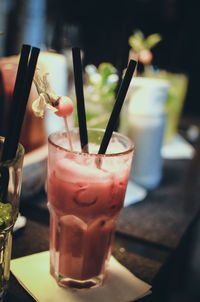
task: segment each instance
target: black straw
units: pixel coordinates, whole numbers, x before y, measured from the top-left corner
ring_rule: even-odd
[[[21,51],[21,52],[17,73],[15,83],[10,110],[9,118],[5,137],[4,147],[4,151],[2,156],[2,160],[6,160],[8,155],[9,150],[9,146],[11,139],[8,138],[14,137],[13,136],[13,131],[15,130],[15,126],[13,125],[16,118],[18,107],[19,99],[22,88],[24,82],[24,78],[27,68],[28,61],[30,50],[31,49],[30,45],[23,45]]]
[[[88,152],[88,138],[86,122],[86,118],[84,100],[83,86],[82,71],[81,57],[80,53],[80,49],[76,47],[75,47],[73,48],[72,49],[73,59],[74,73],[74,77],[76,94],[77,102],[77,107],[78,119],[80,138],[82,151],[84,152]]]
[[[28,45],[23,45],[20,58],[17,74],[11,107],[11,110],[9,120],[8,130],[6,134],[3,150],[2,159],[3,161],[14,158],[16,154],[18,144],[21,130],[24,118],[26,107],[28,100],[35,70],[39,53],[40,52],[39,48],[33,47],[31,53],[30,59],[28,60],[31,47]]]
[[[130,83],[137,64],[135,60],[130,60],[128,67],[126,71],[125,75],[118,92],[115,104],[112,111],[111,115],[104,134],[98,153],[101,154],[105,154],[106,151],[111,137],[117,122],[123,103]]]

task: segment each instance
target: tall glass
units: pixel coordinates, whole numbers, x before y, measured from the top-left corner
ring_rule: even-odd
[[[8,160],[4,162],[0,161],[0,301],[3,301],[3,297],[4,297],[8,288],[9,283],[10,271],[10,263],[12,244],[12,235],[13,227],[16,221],[18,215],[19,207],[19,200],[21,188],[22,178],[22,167],[24,155],[24,150],[23,145],[19,144],[16,156],[13,160]],[[0,136],[0,157],[1,157],[4,138]]]
[[[119,214],[122,208],[133,156],[133,144],[130,139],[118,133],[114,133],[107,149],[106,155],[98,155],[97,152],[104,133],[104,130],[94,129],[88,129],[89,153],[80,153],[80,142],[78,129],[72,129],[71,134],[74,151],[70,151],[67,142],[66,133],[62,132],[57,132],[50,135],[48,141],[49,152],[48,155],[48,203],[50,214],[50,271],[60,286],[75,288],[88,288],[101,285],[104,279],[112,250],[116,221]]]
[[[148,68],[145,68],[145,74],[144,72],[145,77],[151,77],[153,78],[166,80],[168,81],[170,85],[168,93],[168,97],[166,103],[166,108],[167,120],[166,127],[165,131],[164,144],[170,144],[175,134],[177,133],[179,121],[182,111],[187,92],[188,86],[188,77],[186,74],[180,73],[175,73],[169,72],[165,70],[159,70],[155,72]]]

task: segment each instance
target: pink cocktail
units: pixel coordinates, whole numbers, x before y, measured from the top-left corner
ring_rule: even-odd
[[[112,250],[116,221],[119,214],[123,206],[124,198],[130,171],[133,153],[133,144],[128,138],[118,133],[113,133],[107,151],[105,155],[97,155],[98,150],[104,133],[103,130],[92,129],[88,129],[89,153],[81,153],[80,148],[79,130],[75,129],[71,132],[73,151],[69,150],[66,133],[62,132],[53,133],[49,136],[48,177],[48,203],[50,214],[50,271],[57,281],[59,285],[66,287],[81,288],[87,288],[101,284],[106,274],[106,270]]]

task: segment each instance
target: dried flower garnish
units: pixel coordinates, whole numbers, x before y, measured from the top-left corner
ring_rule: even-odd
[[[54,114],[58,109],[54,107],[57,106],[59,97],[55,93],[51,88],[48,79],[48,73],[46,73],[41,76],[38,69],[37,69],[35,73],[34,79],[34,83],[38,92],[39,96],[32,104],[32,108],[36,116],[39,117],[43,118],[45,113],[46,109],[50,109]]]
[[[54,113],[61,117],[63,117],[70,148],[72,151],[72,143],[71,139],[68,125],[67,118],[73,111],[73,103],[69,97],[65,96],[57,96],[53,90],[52,90],[49,82],[47,77],[49,73],[46,73],[41,76],[38,69],[37,69],[34,76],[34,83],[38,92],[39,96],[32,104],[32,108],[34,113],[37,117],[39,117],[43,118],[47,109],[49,109]]]

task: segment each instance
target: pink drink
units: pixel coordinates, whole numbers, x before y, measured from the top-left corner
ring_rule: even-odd
[[[109,145],[106,155],[97,155],[100,141],[101,142],[103,131],[95,130],[88,130],[89,142],[90,142],[89,149],[90,154],[82,153],[78,151],[72,152],[66,149],[67,139],[65,133],[55,133],[49,136],[48,177],[48,202],[50,213],[50,237],[51,273],[56,279],[59,285],[77,288],[85,288],[101,284],[105,275],[105,272],[112,249],[116,220],[122,208],[132,160],[133,150],[133,145],[129,139],[119,134],[115,133]],[[78,130],[75,129],[72,133],[73,146],[74,150],[80,150]]]

